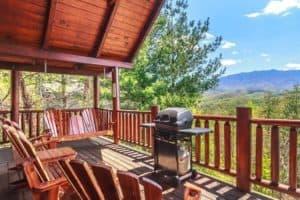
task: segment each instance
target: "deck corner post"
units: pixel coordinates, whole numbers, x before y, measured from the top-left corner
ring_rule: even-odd
[[[114,143],[117,144],[119,143],[119,127],[118,116],[118,112],[120,109],[120,97],[119,78],[119,69],[116,67],[112,69],[112,94],[113,106],[112,115],[113,127]]]
[[[237,120],[236,128],[237,154],[237,171],[236,180],[237,188],[242,191],[245,192],[249,192],[250,190],[250,184],[251,162],[251,124],[252,112],[251,108],[243,107],[237,107],[236,110],[237,116],[236,114]]]
[[[21,74],[20,71],[14,70],[12,70],[11,73],[11,120],[17,122],[15,123],[19,123],[19,99],[20,77],[21,77],[20,74]]]

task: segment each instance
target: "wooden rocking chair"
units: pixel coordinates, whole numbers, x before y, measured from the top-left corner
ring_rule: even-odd
[[[121,171],[117,171],[117,174],[123,194],[123,200],[139,200],[143,199],[141,197],[139,177],[137,175],[127,172]],[[148,178],[143,178],[141,183],[144,187],[145,200],[161,200],[162,198],[162,187]]]

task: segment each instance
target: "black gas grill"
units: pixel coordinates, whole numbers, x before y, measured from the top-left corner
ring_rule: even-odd
[[[183,130],[190,129],[192,125],[193,118],[192,113],[188,110],[184,108],[168,108],[158,113],[158,114],[154,122],[155,122],[154,146],[155,152],[154,150],[155,171],[162,170],[166,170],[174,174],[178,181],[180,181],[183,179],[191,177],[193,174],[191,161],[192,161],[191,149],[192,147],[192,135],[188,133],[183,133],[179,131]]]
[[[140,126],[146,128],[154,128],[154,172],[165,171],[170,173],[167,174],[175,178],[177,184],[183,180],[192,177],[192,178],[196,176],[196,172],[192,168],[192,136],[197,136],[210,133],[213,130],[206,128],[192,128],[193,117],[191,112],[184,108],[170,108],[160,111],[153,122],[155,123],[145,123]]]

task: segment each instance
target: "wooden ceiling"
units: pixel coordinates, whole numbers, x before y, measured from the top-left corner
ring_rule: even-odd
[[[134,57],[142,44],[161,8],[164,0],[0,0],[0,68],[9,68],[12,66],[20,70],[37,71],[51,71],[59,73],[97,74],[102,73],[104,68],[121,67],[130,68]]]

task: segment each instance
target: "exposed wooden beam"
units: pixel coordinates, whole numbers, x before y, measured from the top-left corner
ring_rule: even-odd
[[[42,47],[43,49],[47,49],[49,45],[49,41],[52,30],[54,20],[56,4],[57,4],[57,0],[51,0],[49,1],[48,12],[48,16],[47,21],[45,25],[44,37],[42,43]]]
[[[123,68],[130,68],[132,67],[132,63],[119,61],[108,59],[95,58],[87,56],[83,56],[71,54],[52,51],[39,49],[11,44],[4,43],[0,43],[0,54],[6,54],[11,55],[31,58],[38,59],[42,59],[59,61],[75,63],[87,64],[103,66],[110,67],[115,67],[117,66]]]
[[[45,69],[43,65],[35,64],[37,65],[26,64],[16,63],[4,62],[0,62],[0,69],[3,69],[10,70],[14,69],[18,71],[25,71],[34,72],[48,73],[63,74],[78,75],[93,76],[102,74],[104,72],[87,69],[83,68],[81,69],[76,69],[52,66],[48,66],[47,71],[48,72],[45,72]]]
[[[103,23],[100,27],[95,49],[93,53],[93,56],[98,57],[100,57],[101,52],[105,41],[109,31],[112,25],[115,15],[120,3],[120,0],[108,0],[108,8],[105,15],[106,16]]]
[[[155,21],[159,15],[160,13],[160,11],[165,1],[166,0],[155,0],[155,4],[154,7],[151,12],[147,22],[145,23],[144,27],[141,32],[132,50],[131,51],[129,58],[130,61],[132,61],[138,52],[142,45],[146,37],[149,33],[151,31],[151,27],[152,27]]]

